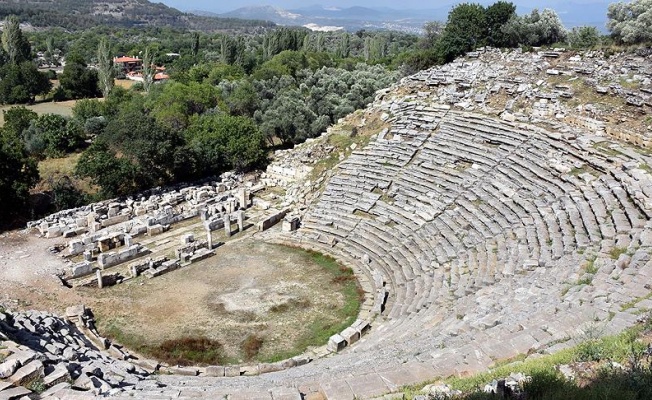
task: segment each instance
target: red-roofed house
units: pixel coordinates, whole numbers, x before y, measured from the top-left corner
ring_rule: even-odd
[[[125,75],[134,72],[140,71],[142,68],[142,60],[138,57],[134,57],[123,56],[119,57],[114,57],[113,61],[115,65],[121,67]]]

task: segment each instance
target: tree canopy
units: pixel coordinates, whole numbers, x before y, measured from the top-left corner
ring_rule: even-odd
[[[66,64],[62,73],[59,79],[60,83],[61,99],[68,99],[89,98],[98,97],[102,95],[99,85],[98,74],[95,70],[89,69],[85,61],[81,55],[74,53],[66,56]]]
[[[29,190],[38,182],[39,176],[36,161],[28,155],[21,140],[15,131],[24,127],[30,117],[22,110],[4,113],[9,125],[0,128],[0,205],[0,226],[5,226],[11,223],[15,217],[27,214],[29,195]]]
[[[613,36],[619,41],[623,43],[630,44],[652,41],[652,0],[634,0],[627,3],[620,2],[610,4],[608,8],[607,17],[608,19],[607,26]]]

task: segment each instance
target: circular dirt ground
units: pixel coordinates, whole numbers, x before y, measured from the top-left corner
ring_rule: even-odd
[[[275,360],[300,353],[317,337],[320,345],[326,343],[325,331],[341,329],[356,317],[358,300],[355,280],[351,279],[336,264],[331,263],[330,268],[305,251],[248,239],[231,242],[217,249],[213,257],[153,279],[141,277],[116,286],[102,289],[84,288],[74,289],[95,315],[100,333],[113,337],[128,347],[148,353],[145,346],[157,346],[164,341],[190,337],[204,337],[222,342],[228,363],[247,361],[241,347],[244,339],[254,334],[264,342],[256,359],[263,361]]]

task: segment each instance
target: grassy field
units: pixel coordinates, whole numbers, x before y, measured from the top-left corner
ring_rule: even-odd
[[[76,103],[76,100],[69,100],[71,101],[55,102],[47,102],[39,103],[31,105],[25,105],[25,107],[35,112],[40,115],[49,113],[62,115],[67,116],[72,116],[72,109]],[[5,105],[0,107],[0,110],[3,111],[10,109],[11,107],[15,107],[15,105]],[[0,112],[0,126],[4,125],[4,113]]]
[[[0,106],[0,111],[4,111],[16,106],[24,106],[40,115],[49,113],[53,114],[57,114],[65,116],[71,116],[73,108],[78,100],[67,100],[69,101],[55,102],[50,102],[52,101],[38,103],[30,105],[8,105]],[[125,80],[116,80],[115,85],[129,90],[136,82],[124,79]],[[4,125],[4,113],[0,112],[0,127]],[[53,81],[54,87],[58,87],[58,81]]]

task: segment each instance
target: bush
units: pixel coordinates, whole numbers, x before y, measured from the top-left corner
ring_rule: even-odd
[[[264,343],[264,339],[259,336],[255,334],[249,334],[242,343],[241,346],[242,351],[246,360],[251,360],[257,356]]]
[[[30,126],[22,133],[26,148],[30,153],[38,156],[55,157],[60,157],[79,148],[83,144],[84,136],[82,129],[78,124],[62,116],[54,114],[44,114],[30,121]]]
[[[204,364],[210,364],[217,365],[224,364],[225,360],[223,352],[223,346],[220,342],[204,337],[183,337],[178,339],[167,340],[162,343],[151,351],[152,355],[158,359],[171,364],[181,365]]]
[[[571,47],[576,48],[591,48],[596,46],[600,44],[600,35],[596,27],[591,26],[574,27],[568,34],[568,41]]]

